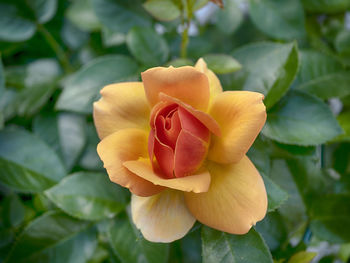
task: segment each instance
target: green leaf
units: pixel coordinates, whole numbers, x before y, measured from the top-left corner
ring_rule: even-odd
[[[342,227],[349,225],[350,221],[349,219],[350,211],[348,204],[350,200],[350,194],[330,194],[333,190],[334,186],[333,184],[334,180],[325,176],[320,168],[314,157],[308,158],[297,158],[288,160],[288,165],[299,191],[302,196],[307,209],[308,214],[311,221],[311,232],[319,239],[334,243],[349,242],[350,233],[347,228]]]
[[[100,141],[97,134],[94,124],[90,123],[87,126],[87,144],[83,153],[79,161],[79,165],[85,169],[94,171],[103,170],[104,172],[103,164],[96,151],[97,145]]]
[[[288,195],[286,191],[285,191],[275,183],[268,177],[262,173],[262,177],[264,181],[268,198],[268,212],[273,211],[277,209],[279,207],[288,199]]]
[[[174,4],[172,0],[147,0],[143,5],[144,8],[153,16],[157,19],[163,21],[170,21],[175,19],[179,17],[181,13],[181,11],[178,7],[178,6]]]
[[[297,87],[299,89],[305,91],[318,97],[322,99],[328,99],[334,97],[344,97],[350,94],[350,88],[349,84],[350,80],[350,71],[342,71],[344,72],[333,73],[322,76],[302,84]]]
[[[6,128],[0,132],[0,164],[1,170],[0,177],[0,181],[7,186],[16,190],[26,192],[40,192],[52,186],[62,179],[65,175],[65,170],[61,162],[53,150],[38,138],[30,133],[24,130],[16,128]]]
[[[0,2],[0,40],[12,42],[17,42],[26,40],[30,38],[34,35],[36,28],[35,23],[19,15],[20,12],[18,8],[14,5],[5,4]]]
[[[233,58],[231,56],[222,54],[207,54],[209,55],[204,55],[203,58],[206,62],[209,68],[218,74],[223,74],[232,73],[241,69],[241,64]]]
[[[288,263],[310,263],[312,260],[317,254],[316,252],[312,252],[302,251],[293,255],[288,261]]]
[[[141,1],[137,0],[132,1],[116,0],[92,0],[93,7],[96,14],[101,23],[108,27],[111,30],[115,32],[127,33],[132,27],[137,26],[142,26],[147,27],[151,25],[151,20],[141,5]]]
[[[28,3],[33,11],[34,11],[36,16],[37,22],[41,23],[45,23],[51,20],[55,14],[57,9],[57,0],[29,0]]]
[[[265,174],[269,174],[270,172],[270,162],[271,164],[270,158],[270,154],[268,150],[269,148],[270,150],[270,142],[261,136],[258,136],[254,142],[254,143],[247,153],[247,155],[252,162],[259,171],[261,173]]]
[[[75,26],[84,31],[93,31],[97,30],[101,27],[98,19],[92,7],[92,0],[76,0],[71,4],[67,10],[66,16]]]
[[[48,112],[43,112],[35,117],[33,121],[33,125],[32,127],[34,134],[35,134],[40,138],[48,145],[59,155],[61,154],[60,149],[60,141],[59,137],[57,121],[58,113]]]
[[[48,189],[45,193],[49,198],[53,202],[64,211],[72,216],[82,219],[89,220],[100,220],[106,218],[110,218],[122,210],[125,206],[127,198],[126,192],[122,188],[110,181],[106,174],[96,173],[79,172],[73,174],[70,176],[65,178],[58,184],[52,188]]]
[[[344,244],[340,246],[339,254],[338,255],[340,259],[341,260],[345,262],[350,258],[350,243],[346,244]]]
[[[146,66],[158,66],[166,62],[169,55],[169,49],[165,40],[152,29],[148,28],[135,27],[127,33],[126,41],[128,48],[135,58]]]
[[[85,117],[74,113],[42,113],[41,115],[37,115],[33,122],[33,131],[57,152],[62,158],[68,171],[72,169],[78,158],[82,152],[86,142]]]
[[[6,79],[9,87],[15,87],[21,90],[16,92],[12,102],[8,107],[12,107],[14,112],[20,116],[31,116],[37,112],[49,99],[57,87],[56,83],[61,73],[61,69],[57,61],[52,59],[40,59],[29,64],[25,67],[18,67],[8,68],[6,71]]]
[[[272,263],[273,261],[268,248],[258,232],[252,229],[245,235],[233,235],[218,231],[205,226],[202,227],[202,255],[203,263],[223,263],[221,262],[230,263],[249,263],[254,262],[265,263]]]
[[[0,231],[0,237],[1,235],[0,244],[0,249],[1,247],[0,254],[0,259],[3,260],[1,251],[4,247],[6,249],[10,248],[8,246],[9,244],[10,246],[13,241],[15,236],[13,230],[4,228],[1,228]]]
[[[256,91],[264,94],[265,98],[264,103],[269,110],[286,92],[294,79],[298,69],[299,60],[297,47],[295,43],[283,44],[268,42],[262,42],[245,46],[234,51],[232,55],[243,65],[243,70],[238,73],[241,78],[246,78],[242,89],[252,91]]]
[[[336,60],[332,57],[317,51],[313,50],[302,50],[300,53],[300,67],[299,71],[297,75],[296,81],[299,85],[303,83],[306,83],[313,80],[323,76],[329,74],[335,73],[343,70],[343,66]]]
[[[335,47],[337,51],[341,54],[348,55],[350,54],[350,31],[348,30],[341,30],[337,35],[335,39]],[[350,1],[349,2],[350,4]]]
[[[61,262],[78,263],[84,263],[92,254],[97,244],[96,239],[96,231],[90,228],[90,223],[74,219],[60,212],[52,212],[54,211],[44,214],[30,223],[22,232],[10,253],[6,262],[10,263],[14,262],[19,263],[24,262],[28,263],[49,262],[57,263]]]
[[[264,219],[256,224],[255,228],[262,236],[271,251],[275,251],[287,240],[288,236],[288,234],[283,217],[276,211],[266,214],[266,215]]]
[[[319,99],[308,94],[297,90],[293,90],[288,93],[277,105],[268,112],[267,122],[262,131],[265,136],[282,143],[310,146],[324,143],[332,139],[342,133],[341,128],[334,117],[328,106]]]
[[[0,130],[4,128],[4,122],[5,122],[3,113],[2,113],[0,109]]]
[[[56,209],[56,206],[48,199],[44,193],[38,193],[37,195],[36,193],[33,199],[33,204],[36,211],[37,212],[45,212],[49,210],[53,210]]]
[[[350,1],[348,0],[302,0],[305,9],[310,12],[320,13],[333,14],[345,11],[349,9],[350,7]]]
[[[104,46],[107,47],[118,46],[125,43],[126,39],[126,35],[124,33],[116,32],[112,31],[106,27],[103,27],[102,30],[102,38]]]
[[[87,263],[94,263],[111,262],[115,262],[111,260],[109,261],[107,260],[111,257],[110,256],[109,252],[100,242],[94,251],[92,256]]]
[[[166,62],[166,66],[180,67],[185,66],[193,66],[194,64],[192,60],[188,59],[181,58],[177,58],[177,59],[172,60],[167,63]]]
[[[344,226],[350,226],[350,206],[349,208],[350,196],[347,194],[330,194],[328,195],[323,195],[322,198],[315,198],[311,203],[310,211],[311,223],[311,227],[312,233],[316,235],[319,239],[334,243],[346,243],[350,242],[350,229]]]
[[[192,230],[181,239],[181,251],[182,257],[181,259],[183,263],[201,262],[201,254],[202,250],[201,245],[201,228],[199,227],[195,230],[196,226],[201,226],[198,224],[193,227]]]
[[[3,202],[2,213],[2,219],[5,226],[10,227],[17,227],[22,224],[24,220],[25,212],[25,208],[18,195],[13,194],[11,195],[6,197]]]
[[[0,97],[3,93],[5,88],[5,78],[3,69],[3,65],[1,59],[1,55],[0,58]]]
[[[60,110],[65,110],[88,114],[92,112],[92,103],[99,98],[99,92],[102,87],[108,84],[127,80],[137,74],[138,66],[133,60],[128,57],[121,55],[111,55],[100,57],[91,61],[69,78],[64,84],[64,89],[59,98],[56,104],[56,108]]]
[[[1,94],[0,99],[0,111],[2,114],[3,121],[4,121],[13,117],[17,114],[17,104],[16,100],[17,96],[17,92],[14,90],[5,88],[3,93]]]
[[[283,216],[283,220],[289,232],[294,232],[302,226],[307,219],[305,206],[301,197],[297,186],[289,169],[285,160],[275,159],[272,163],[271,171],[269,175],[271,179],[288,193],[288,198],[284,204],[277,211]]]
[[[209,1],[210,0],[196,0],[193,6],[193,11],[195,11],[205,6]]]
[[[239,27],[243,20],[243,14],[241,10],[237,5],[237,2],[234,0],[227,0],[225,1],[224,2],[224,8],[217,11],[216,16],[216,20],[215,24],[223,33],[227,34],[231,34],[236,31],[237,28]]]
[[[298,88],[323,99],[327,99],[333,97],[343,97],[350,94],[350,89],[347,84],[350,80],[350,74],[344,70],[343,66],[336,60],[334,58],[313,50],[301,51],[301,66],[296,79],[297,87]]]
[[[277,143],[279,142],[273,142],[274,150],[274,156],[277,156],[283,158],[288,158],[300,155],[305,156],[309,156],[316,152],[316,146],[303,146],[287,144]]]
[[[5,262],[6,257],[10,250],[15,239],[15,231],[12,229],[4,228],[0,228],[0,237],[1,235],[0,242],[0,258],[1,262]]]
[[[250,0],[250,13],[252,20],[256,27],[269,36],[277,39],[292,40],[297,38],[301,38],[305,35],[304,20],[304,15],[303,8],[299,0],[284,0],[283,2],[278,0]]]
[[[153,243],[145,240],[139,232],[130,222],[127,216],[124,214],[110,221],[107,233],[109,241],[114,253],[118,256],[122,263],[163,263],[167,262],[168,254],[168,244],[162,243]]]
[[[84,116],[79,115],[71,113],[61,113],[58,117],[58,129],[60,141],[61,148],[63,159],[66,165],[69,170],[73,167],[81,153],[85,145],[86,139],[85,124],[85,120]]]
[[[334,141],[342,141],[350,142],[350,112],[348,111],[349,112],[344,112],[340,114],[337,116],[337,120],[344,132],[344,134],[342,134],[335,138]]]
[[[291,173],[306,206],[309,207],[315,197],[320,197],[325,194],[331,191],[332,184],[333,182],[330,178],[325,176],[320,168],[320,165],[317,154],[312,156],[304,157],[297,157],[286,160]]]
[[[87,42],[89,38],[89,33],[85,32],[80,29],[67,19],[64,22],[61,33],[62,40],[70,49],[75,50],[79,49],[81,47]]]

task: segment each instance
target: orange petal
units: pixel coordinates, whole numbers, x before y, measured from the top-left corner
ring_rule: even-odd
[[[182,238],[191,229],[195,222],[195,219],[188,210],[185,204],[183,193],[178,191],[171,190],[167,190],[150,197],[141,197],[133,195],[131,201],[131,206],[132,218],[136,226],[142,233],[145,239],[154,242],[170,242]]]
[[[198,137],[183,129],[180,133],[176,144],[174,158],[174,171],[176,177],[180,177],[187,176],[195,172],[202,164],[208,149],[208,143],[202,140]]]
[[[195,66],[196,69],[203,73],[207,76],[209,82],[210,94],[210,99],[212,100],[217,94],[222,93],[222,87],[220,82],[218,78],[211,70],[207,68],[207,65],[203,58],[200,58],[197,62]]]
[[[141,158],[137,161],[127,161],[122,164],[127,168],[127,169],[141,177],[151,182],[156,185],[164,186],[166,187],[183,191],[198,193],[205,192],[209,189],[210,181],[210,176],[209,172],[205,170],[199,171],[195,174],[188,176],[179,178],[167,179],[163,179],[160,175],[156,174],[153,170],[149,159]]]
[[[163,190],[163,187],[157,186],[146,180],[132,173],[122,165],[124,161],[137,160],[140,156],[147,157],[147,133],[141,130],[135,129],[123,129],[104,138],[97,146],[97,151],[100,157],[103,162],[111,181],[129,189],[134,194],[142,196],[148,196],[156,194]]]
[[[208,154],[208,159],[221,163],[230,163],[237,162],[244,156],[255,140],[263,126],[266,120],[266,111],[265,106],[262,101],[264,97],[262,94],[248,91],[228,91],[220,94],[215,97],[208,113],[217,121],[221,128],[222,135],[221,137],[213,136]]]
[[[127,82],[123,83],[112,84],[105,87],[100,91],[102,96],[100,100],[94,103],[93,117],[98,134],[101,139],[121,129],[128,128],[134,128],[149,129],[149,119],[150,109],[146,99],[142,82]]]
[[[198,120],[205,126],[214,134],[218,136],[221,136],[221,131],[220,127],[216,121],[211,116],[204,112],[199,110],[197,110],[185,103],[184,103],[178,99],[174,98],[163,93],[160,93],[160,97],[163,102],[163,104],[159,104],[158,108],[159,107],[163,106],[161,105],[166,105],[169,103],[175,103],[187,110],[189,112]]]
[[[252,226],[258,221],[262,220],[266,214],[267,206],[267,196],[263,180],[254,166],[248,157],[244,156],[241,161],[235,164],[223,165],[212,162],[208,164],[208,169],[212,177],[211,185],[208,192],[196,194],[190,193],[185,193],[185,201],[191,213],[202,223],[216,229],[233,234],[246,234]]]
[[[149,102],[152,107],[160,101],[159,96],[160,92],[162,92],[178,99],[188,104],[197,109],[203,110],[207,110],[209,99],[209,88],[208,79],[205,74],[201,73],[193,67],[187,66],[177,68],[171,67],[167,68],[159,67],[149,69],[141,74],[144,85],[146,96]]]

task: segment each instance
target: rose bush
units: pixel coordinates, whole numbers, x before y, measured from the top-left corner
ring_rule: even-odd
[[[194,67],[166,68],[160,67],[152,68],[142,73],[142,82],[128,82],[109,85],[101,90],[101,99],[94,103],[94,120],[100,140],[97,150],[111,181],[127,188],[132,192],[131,209],[133,221],[147,240],[157,242],[170,242],[184,236],[197,220],[204,224],[216,229],[235,234],[245,234],[258,221],[264,218],[267,208],[267,196],[263,180],[246,154],[265,123],[266,113],[262,94],[248,91],[229,91],[223,92],[218,79],[201,58]]]

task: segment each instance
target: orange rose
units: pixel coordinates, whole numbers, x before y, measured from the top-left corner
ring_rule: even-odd
[[[166,68],[160,67],[150,69],[142,73],[142,82],[119,83],[106,86],[101,90],[102,98],[94,104],[94,121],[101,141],[96,149],[107,171],[111,181],[127,188],[132,192],[131,207],[133,221],[147,239],[156,242],[170,242],[183,237],[191,228],[196,220],[215,229],[235,234],[245,234],[258,221],[264,218],[267,208],[267,197],[263,180],[250,160],[245,155],[266,121],[266,113],[262,94],[246,91],[231,91],[223,92],[219,80],[212,71],[208,69],[204,61],[200,58],[195,67]]]

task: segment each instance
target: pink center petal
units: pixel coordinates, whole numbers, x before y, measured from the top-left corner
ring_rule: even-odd
[[[209,129],[186,109],[176,103],[160,102],[152,110],[150,123],[151,127],[148,144],[148,150],[151,161],[152,160],[153,169],[160,169],[163,178],[169,179],[176,177],[182,177],[193,174],[201,165],[207,153],[210,137],[210,133]],[[153,163],[154,156],[157,163]]]
[[[159,167],[163,173],[162,174],[164,178],[174,178],[173,172],[174,170],[174,151],[168,146],[162,143],[156,138],[155,137],[154,148],[154,154],[158,162]]]
[[[196,171],[201,165],[207,153],[208,145],[207,143],[189,132],[182,130],[178,138],[176,146],[175,154],[174,159],[175,157],[175,162],[174,169],[176,177],[182,177],[190,175]]]
[[[196,118],[190,113],[188,111],[181,107],[179,107],[179,111],[178,109],[181,125],[181,127],[185,130],[198,137],[204,141],[209,141],[210,133],[207,127],[206,127]]]

